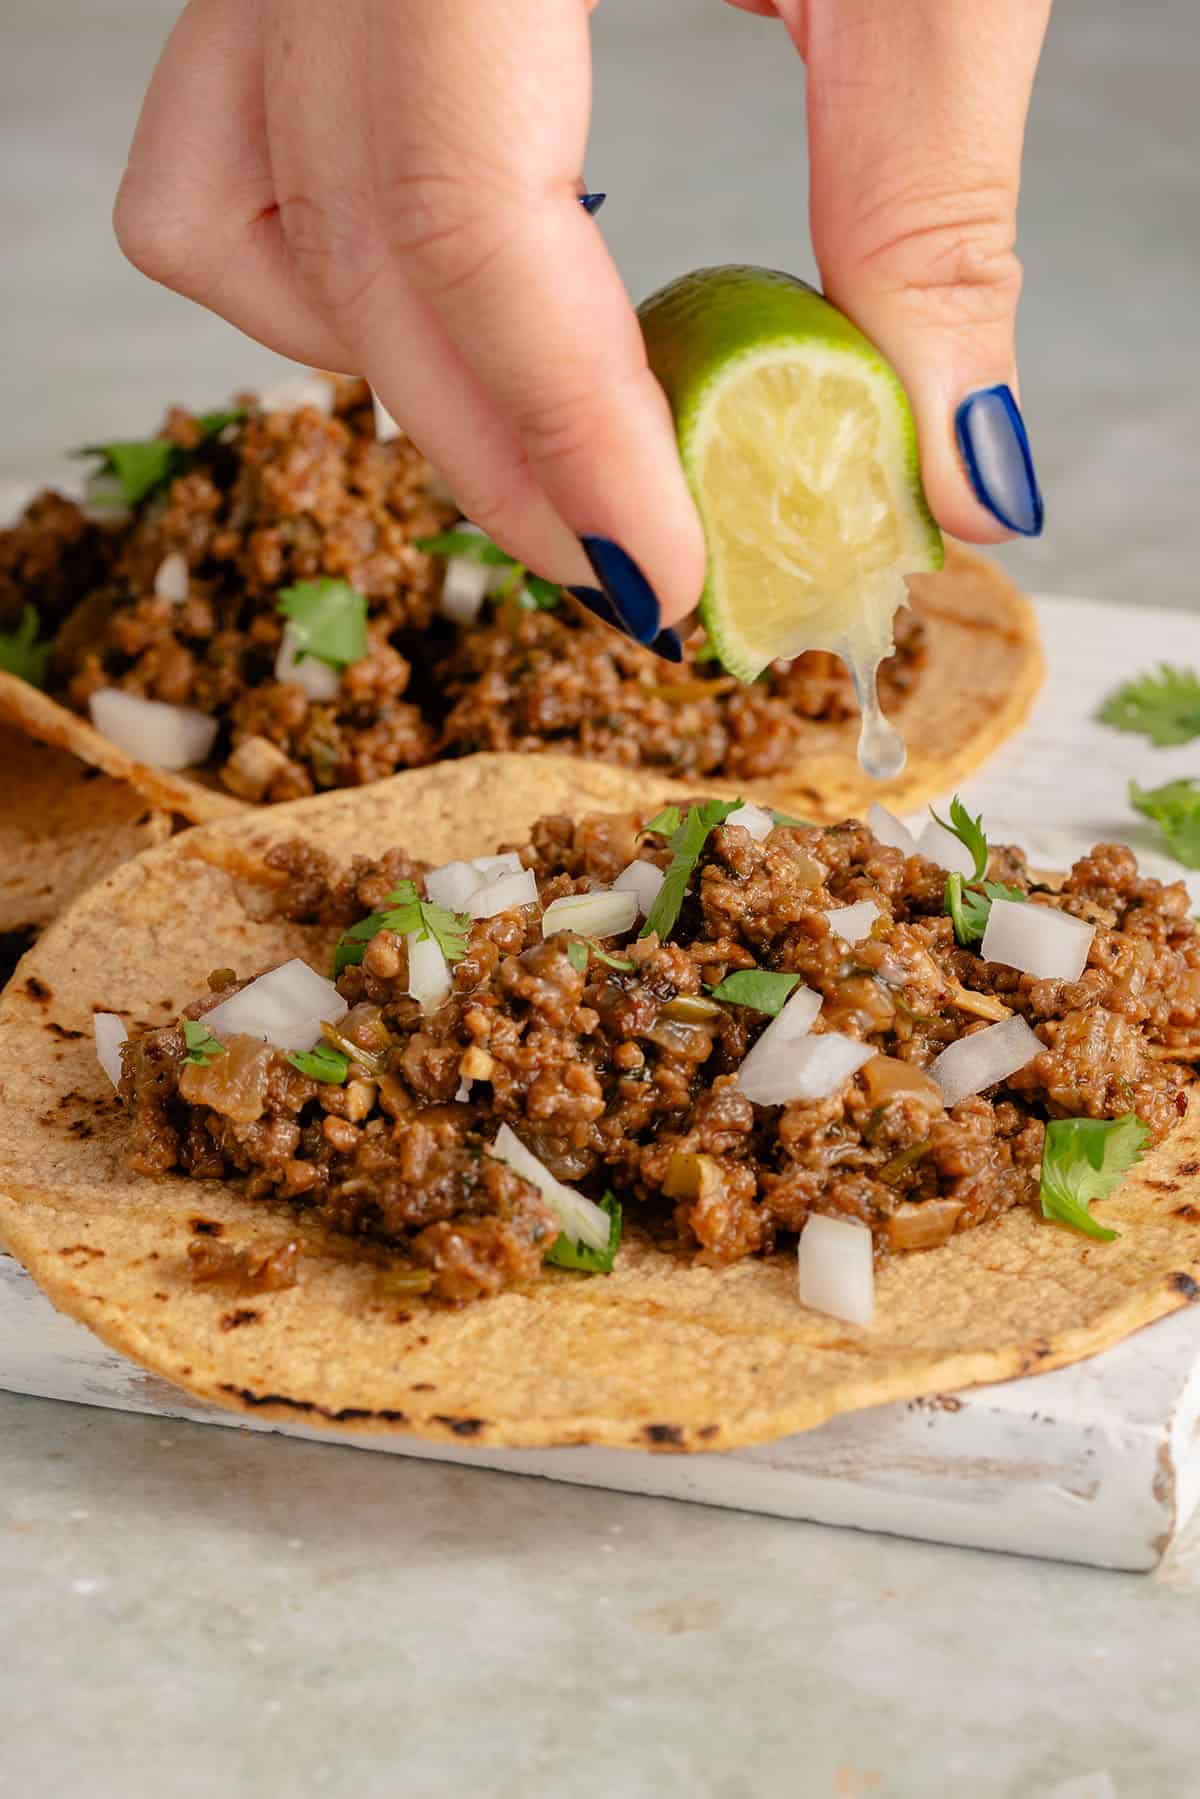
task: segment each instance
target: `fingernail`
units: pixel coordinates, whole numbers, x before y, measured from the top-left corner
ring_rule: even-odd
[[[666,628],[661,631],[649,647],[656,654],[665,659],[674,663],[681,663],[683,659],[683,650],[680,636],[674,629]]]
[[[1026,536],[1039,536],[1044,525],[1044,505],[1021,412],[1007,383],[973,391],[958,407],[955,417],[956,437],[976,499],[1006,528]]]
[[[605,595],[613,609],[617,626],[644,646],[652,644],[660,632],[661,616],[659,603],[652,587],[634,560],[614,541],[598,536],[581,536],[580,542]]]
[[[596,589],[583,586],[571,586],[565,590],[585,608],[609,627],[618,628],[616,617],[613,608],[603,593]]]
[[[600,209],[607,197],[605,192],[589,193],[579,195],[579,202],[589,214],[594,216]]]

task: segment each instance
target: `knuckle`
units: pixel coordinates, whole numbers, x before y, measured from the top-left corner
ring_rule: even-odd
[[[351,321],[364,311],[383,271],[377,240],[368,211],[343,191],[333,205],[306,191],[294,191],[278,197],[278,218],[288,258],[297,279],[336,322]]]
[[[434,301],[459,289],[482,285],[503,248],[504,239],[497,206],[483,184],[466,180],[460,175],[424,174],[396,178],[382,193],[389,249],[427,298]]]
[[[978,323],[1011,312],[1019,295],[1023,273],[1015,251],[1015,192],[1006,184],[977,187],[970,193],[891,200],[861,222],[850,249],[859,279],[949,318]]]
[[[178,194],[130,169],[122,180],[113,209],[113,225],[119,248],[130,263],[146,276],[164,286],[185,293],[193,292],[201,283],[206,235]]]

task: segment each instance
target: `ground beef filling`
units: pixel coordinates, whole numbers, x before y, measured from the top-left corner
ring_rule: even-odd
[[[851,1217],[870,1226],[879,1256],[937,1245],[1018,1205],[1036,1205],[1045,1120],[1137,1112],[1159,1140],[1186,1110],[1191,1058],[1200,1052],[1200,946],[1184,887],[1142,879],[1129,850],[1103,845],[1075,866],[1060,894],[1033,891],[1030,903],[1060,906],[1097,926],[1087,969],[1076,983],[1033,979],[958,948],[942,908],[944,872],[883,845],[857,822],[825,830],[778,828],[761,843],[733,824],[711,834],[670,939],[608,944],[632,969],[573,965],[564,936],[543,940],[535,907],[472,923],[450,999],[426,1017],[408,995],[405,940],[381,930],[338,984],[350,1008],[338,1029],[359,1054],[343,1087],[312,1081],[269,1046],[238,1037],[205,1067],[187,1061],[178,1025],[134,1037],[120,1088],[131,1114],[129,1162],[138,1173],[180,1169],[199,1178],[242,1176],[249,1197],[293,1200],[339,1232],[398,1252],[403,1275],[453,1302],[534,1280],[559,1225],[535,1188],[486,1153],[502,1122],[559,1178],[594,1198],[611,1188],[633,1218],[703,1262],[720,1265],[785,1244],[813,1212]],[[768,1020],[747,1007],[709,1002],[705,989],[751,966],[794,972],[824,999],[815,1030],[836,1030],[869,1042],[877,1053],[834,1097],[762,1108],[736,1088],[737,1069]],[[420,868],[399,852],[339,874],[309,845],[277,847],[268,858],[280,914],[322,928],[309,959]],[[521,856],[537,876],[541,902],[608,883],[635,853],[664,866],[663,839],[639,836],[636,816],[542,819]],[[1045,1049],[1003,1085],[946,1110],[926,1068],[947,1044],[1014,1011],[1025,1016]],[[870,898],[885,914],[867,940],[850,946],[829,929],[828,907]],[[1032,891],[1019,852],[995,851],[992,873]],[[187,1014],[198,1018],[231,990],[224,970]]]
[[[12,628],[27,603],[38,609],[44,635],[57,633],[50,688],[80,712],[98,687],[113,685],[166,703],[193,706],[222,720],[213,761],[227,787],[249,801],[280,801],[478,750],[553,748],[620,763],[747,779],[794,767],[812,721],[837,722],[857,710],[849,677],[839,658],[815,652],[773,667],[746,689],[706,658],[702,631],[692,636],[683,665],[669,665],[590,619],[565,599],[554,611],[525,613],[516,603],[488,601],[477,625],[458,631],[436,611],[440,567],[413,543],[442,529],[455,514],[433,491],[431,469],[405,438],[377,443],[368,392],[362,382],[339,383],[332,417],[310,406],[293,412],[250,412],[216,438],[202,442],[195,417],[179,408],[169,413],[160,434],[190,453],[189,466],[120,526],[99,526],[61,496],[42,494],[14,529],[0,533],[0,628]],[[314,703],[300,686],[273,677],[283,626],[276,604],[282,587],[323,576],[345,579],[368,600],[368,654],[343,672],[335,700]],[[925,658],[924,626],[913,613],[897,618],[897,652],[881,670],[880,697],[890,707],[914,685]],[[189,590],[183,600],[157,596],[154,577],[172,553],[187,561]]]

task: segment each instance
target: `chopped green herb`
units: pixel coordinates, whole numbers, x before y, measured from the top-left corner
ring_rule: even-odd
[[[1129,784],[1129,803],[1159,826],[1171,855],[1187,867],[1200,869],[1200,778],[1181,778],[1148,790],[1141,788],[1135,780]]]
[[[672,852],[672,861],[640,934],[644,937],[656,933],[664,942],[677,921],[689,881],[711,832],[744,803],[739,799],[728,801],[708,801],[697,807],[692,807],[670,833],[669,846]],[[660,821],[667,815],[661,813],[649,828],[661,829]]]
[[[77,454],[99,458],[99,472],[114,478],[120,499],[127,507],[134,508],[155,491],[191,466],[199,449],[221,433],[227,426],[241,421],[246,416],[242,410],[228,411],[199,415],[194,419],[201,439],[197,449],[189,450],[169,439],[117,440],[107,443],[84,446]]]
[[[713,998],[751,1008],[772,1016],[777,1015],[800,979],[799,974],[756,969],[735,971],[710,990]]]
[[[226,1054],[226,1048],[201,1021],[186,1019],[182,1021],[182,1029],[188,1052],[184,1060],[206,1068],[216,1056]]]
[[[524,592],[532,602],[532,610],[554,610],[561,600],[561,590],[558,585],[541,577],[526,573],[524,580]]]
[[[298,1052],[287,1055],[288,1062],[304,1075],[319,1082],[339,1085],[345,1082],[349,1068],[349,1057],[322,1041],[310,1052]]]
[[[1200,680],[1193,671],[1161,663],[1156,672],[1144,674],[1118,688],[1104,703],[1097,714],[1099,720],[1117,729],[1143,734],[1157,747],[1184,744],[1200,735]]]
[[[367,600],[364,596],[344,581],[321,576],[317,580],[300,582],[280,591],[277,602],[277,610],[291,622],[297,645],[297,661],[311,655],[336,670],[360,660],[366,653]]]
[[[589,961],[589,948],[587,943],[580,939],[571,939],[566,946],[566,952],[571,965],[578,973],[586,973]]]
[[[1151,1140],[1148,1127],[1131,1111],[1113,1121],[1084,1118],[1051,1121],[1046,1127],[1041,1175],[1040,1199],[1043,1217],[1062,1223],[1099,1241],[1112,1241],[1119,1233],[1101,1226],[1089,1213],[1092,1201],[1106,1198],[1144,1153]]]
[[[670,837],[679,827],[683,816],[679,806],[668,806],[657,814],[641,828],[641,834],[656,834]]]
[[[1027,896],[1021,889],[996,882],[985,881],[976,886],[966,886],[961,875],[952,872],[947,878],[944,899],[944,910],[952,918],[957,942],[964,947],[982,940],[987,924],[993,900],[1001,898],[1023,903]]]
[[[803,820],[773,809],[771,815],[775,826],[803,829],[812,828],[812,821]]]
[[[930,1141],[922,1140],[896,1152],[892,1157],[879,1168],[876,1178],[887,1184],[893,1184],[908,1169],[920,1161],[929,1153],[931,1146]]]
[[[337,978],[346,966],[362,964],[366,943],[383,929],[400,934],[417,931],[422,941],[432,936],[448,962],[460,960],[466,954],[466,937],[472,921],[465,915],[453,912],[419,896],[412,881],[402,881],[385,898],[386,909],[370,915],[344,932],[335,949],[333,963],[333,979]]]
[[[491,566],[517,567],[516,559],[498,547],[484,533],[458,528],[433,536],[414,540],[414,547],[426,554],[475,562]]]
[[[988,844],[982,828],[982,815],[973,819],[956,794],[951,802],[949,822],[942,818],[930,807],[931,816],[944,829],[959,839],[974,858],[975,866],[971,879],[978,883],[986,873],[988,862]]]
[[[585,972],[590,956],[605,966],[620,972],[631,972],[635,965],[631,959],[608,952],[595,937],[581,936],[570,941],[567,946],[568,959],[578,972]]]
[[[10,632],[0,632],[0,669],[36,686],[43,686],[53,646],[53,640],[38,643],[39,618],[32,604],[25,604],[19,624]]]
[[[592,1273],[608,1273],[612,1270],[622,1235],[622,1208],[612,1193],[606,1190],[600,1205],[610,1218],[609,1241],[603,1250],[596,1250],[584,1244],[575,1242],[561,1233],[543,1260],[557,1267]]]

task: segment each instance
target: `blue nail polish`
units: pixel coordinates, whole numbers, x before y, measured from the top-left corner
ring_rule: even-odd
[[[683,659],[683,649],[679,634],[673,628],[664,628],[649,647],[657,655],[673,663],[681,663]]]
[[[594,216],[600,209],[607,197],[605,192],[589,193],[579,195],[579,202],[588,213]]]
[[[616,615],[615,623],[642,645],[652,644],[659,633],[661,624],[660,606],[653,589],[634,560],[614,541],[598,536],[581,536],[580,542],[599,582]]]
[[[1021,412],[1007,383],[975,391],[959,404],[955,417],[956,438],[973,489],[978,500],[1004,527],[1026,536],[1039,536],[1044,525],[1044,505]]]
[[[620,628],[613,608],[604,594],[597,589],[584,586],[569,587],[565,590],[586,609],[605,624],[613,628]]]

